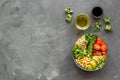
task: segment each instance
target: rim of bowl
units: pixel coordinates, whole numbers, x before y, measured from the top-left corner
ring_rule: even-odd
[[[108,57],[110,56],[107,55],[107,57],[105,61],[104,60],[104,64],[102,68],[95,69],[93,70],[89,70],[84,68],[77,63],[74,58],[73,53],[72,51],[72,57],[74,61],[74,62],[77,66],[78,67],[83,70],[85,71],[89,71],[89,72],[101,70],[104,66],[108,60]],[[109,50],[108,48],[107,53],[108,54],[109,54]],[[80,38],[85,35],[87,34],[85,34],[80,37]],[[74,44],[73,47],[75,44],[74,42]],[[79,38],[78,37],[78,39],[79,39]]]
[[[91,24],[91,20],[89,16],[85,13],[81,13],[77,15],[75,19],[75,27],[80,30],[85,30],[89,28]],[[77,23],[77,18],[80,16],[84,16],[86,18],[88,22],[86,26],[84,27],[79,26]]]

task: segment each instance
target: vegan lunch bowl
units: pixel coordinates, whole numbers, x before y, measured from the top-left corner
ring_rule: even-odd
[[[98,36],[94,34],[86,34],[84,35],[77,40],[74,45],[72,49],[72,52],[74,61],[78,67],[86,71],[95,71],[103,68],[104,65],[107,59],[108,55],[108,47],[101,37]]]

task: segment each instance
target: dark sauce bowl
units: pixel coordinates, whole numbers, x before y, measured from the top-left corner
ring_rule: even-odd
[[[93,8],[92,11],[92,16],[97,19],[101,18],[103,14],[103,9],[101,7],[97,6]]]

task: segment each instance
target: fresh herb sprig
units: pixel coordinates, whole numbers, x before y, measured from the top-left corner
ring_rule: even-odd
[[[112,27],[110,25],[106,25],[105,28],[106,31],[112,31]]]
[[[66,22],[70,23],[72,20],[72,16],[69,14],[68,13],[66,20],[65,18]]]
[[[110,17],[108,18],[104,18],[104,22],[108,24],[111,22],[111,18]]]
[[[101,23],[100,22],[96,22],[95,25],[94,31],[100,31],[101,25]]]
[[[111,18],[109,16],[108,18],[104,18],[103,20],[106,25],[104,29],[104,30],[108,31],[112,31],[112,26],[108,25],[111,23]],[[94,31],[98,31],[96,32],[100,31],[101,26],[101,22],[96,22],[95,25]]]
[[[105,26],[105,30],[108,31],[112,31],[112,26],[108,25],[109,24],[110,24],[111,20],[110,16],[109,18],[104,18],[104,21],[107,25]]]
[[[66,8],[65,7],[64,12],[67,13],[67,17],[65,19],[66,22],[69,23],[72,21],[72,15],[70,14],[73,14],[73,10],[70,8]]]
[[[68,14],[73,14],[73,10],[70,8],[65,8],[64,11]]]

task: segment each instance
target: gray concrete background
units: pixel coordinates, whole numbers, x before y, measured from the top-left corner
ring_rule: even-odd
[[[120,56],[119,52],[120,48],[120,13],[120,0],[0,0],[0,80],[119,80],[120,78]],[[71,49],[75,41],[82,35],[88,33],[94,33],[93,30],[94,26],[94,21],[91,15],[91,9],[95,6],[101,6],[104,10],[104,17],[111,17],[112,19],[111,24],[113,27],[113,32],[106,32],[102,29],[104,29],[104,24],[102,27],[101,31],[95,33],[99,35],[105,40],[109,47],[109,59],[107,63],[102,70],[95,72],[87,72],[83,71],[76,66],[72,60]],[[92,23],[89,29],[85,31],[81,31],[77,30],[74,26],[74,19],[76,15],[83,12],[88,14],[91,18],[92,19]],[[64,8],[68,8],[68,7],[72,8],[74,10],[73,19],[72,23],[68,24],[65,21],[66,14],[63,12]]]

